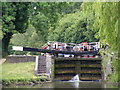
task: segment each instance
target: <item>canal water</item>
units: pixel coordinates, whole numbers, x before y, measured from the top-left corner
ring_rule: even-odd
[[[57,82],[52,82],[44,83],[36,85],[22,85],[14,86],[16,85],[5,87],[3,88],[118,88],[118,84],[115,84],[111,83],[113,84],[109,83],[97,82],[96,81],[92,82],[90,81],[78,82],[74,82],[60,81],[55,81]]]

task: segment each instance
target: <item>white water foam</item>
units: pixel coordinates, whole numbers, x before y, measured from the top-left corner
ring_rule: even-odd
[[[80,81],[79,76],[78,74],[76,75],[70,80],[68,81],[73,82],[79,82]]]

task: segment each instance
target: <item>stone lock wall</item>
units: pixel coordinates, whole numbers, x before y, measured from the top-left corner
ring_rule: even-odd
[[[16,63],[27,62],[35,62],[36,56],[25,56],[21,55],[17,55],[15,56],[9,56],[6,58],[6,62],[12,63]]]

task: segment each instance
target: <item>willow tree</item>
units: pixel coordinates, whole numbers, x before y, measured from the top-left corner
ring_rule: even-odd
[[[93,3],[83,3],[82,6],[83,13],[85,16],[89,16],[87,18],[89,19],[91,15],[90,16],[90,12],[93,16],[94,14],[94,20],[93,18],[94,23],[93,26],[93,30],[97,31],[99,33],[96,33],[96,38],[99,38],[101,43],[102,42],[109,44],[109,46],[110,46],[112,50],[117,50],[118,47],[116,46],[117,44],[118,28],[118,19],[119,21],[118,17],[119,19],[118,10],[118,2],[95,2]]]
[[[109,45],[109,48],[103,52],[105,52],[110,53],[110,54],[106,54],[104,57],[103,61],[102,65],[103,63],[103,68],[105,72],[110,71],[113,73],[108,73],[108,77],[107,78],[112,81],[116,82],[120,81],[119,75],[120,77],[119,68],[120,68],[118,62],[119,64],[119,58],[117,53],[119,53],[120,41],[119,43],[120,39],[119,41],[120,38],[118,34],[119,34],[118,25],[119,27],[119,14],[118,7],[120,6],[119,3],[120,2],[94,2],[92,3],[83,3],[82,7],[84,15],[89,15],[89,13],[93,13],[94,17],[93,22],[94,20],[93,29],[97,31],[96,35],[97,39],[98,37],[101,43],[105,43]],[[107,64],[107,62],[111,63],[111,68],[112,66],[111,70],[107,70],[106,68]],[[109,55],[111,54],[112,51],[113,57],[112,55],[112,59],[110,62],[108,58],[110,57]],[[88,17],[89,19],[89,16]]]

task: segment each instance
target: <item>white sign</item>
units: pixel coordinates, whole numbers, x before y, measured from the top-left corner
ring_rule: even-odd
[[[19,51],[23,51],[23,47],[19,46],[13,46],[13,48],[12,46],[13,50]]]

